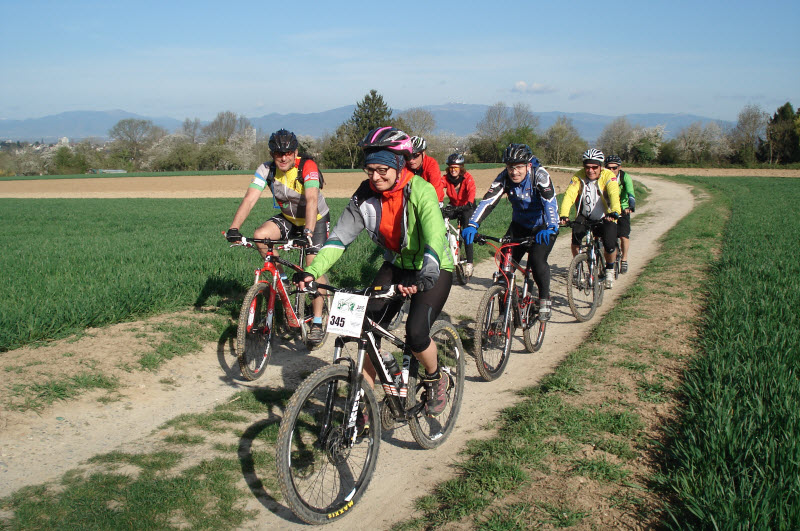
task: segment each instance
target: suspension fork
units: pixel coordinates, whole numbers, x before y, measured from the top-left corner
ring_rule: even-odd
[[[506,298],[504,310],[504,317],[503,321],[504,327],[503,332],[507,335],[507,339],[510,340],[511,332],[510,319],[514,319],[518,323],[518,308],[514,308],[514,299],[516,287],[515,282],[515,272],[511,272],[508,277],[508,285],[506,291]]]

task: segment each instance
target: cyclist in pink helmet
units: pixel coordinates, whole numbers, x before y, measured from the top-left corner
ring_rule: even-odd
[[[438,365],[437,347],[430,337],[430,329],[444,306],[451,288],[454,265],[448,251],[445,227],[434,187],[407,168],[406,162],[411,155],[412,147],[408,135],[392,127],[380,127],[369,132],[358,145],[364,149],[366,178],[356,190],[314,262],[292,278],[301,287],[326,273],[362,231],[366,230],[374,242],[385,250],[385,259],[371,285],[378,286],[397,284],[400,292],[410,297],[410,306],[406,324],[406,343],[425,369],[424,383],[427,388],[426,414],[436,417],[445,409],[449,379],[443,376]],[[403,301],[372,300],[367,310],[375,320],[387,325],[402,307]],[[368,359],[365,364],[365,378],[374,383],[375,371]]]

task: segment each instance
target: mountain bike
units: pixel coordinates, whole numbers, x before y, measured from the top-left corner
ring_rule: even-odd
[[[428,417],[423,413],[427,396],[422,380],[424,368],[401,340],[367,316],[363,321],[360,337],[336,336],[333,365],[320,368],[303,381],[288,402],[279,430],[277,444],[277,467],[282,493],[290,509],[304,522],[315,524],[325,523],[347,514],[367,489],[376,465],[382,429],[389,430],[400,424],[407,424],[415,441],[426,450],[442,444],[452,432],[461,406],[465,373],[465,353],[456,329],[444,320],[436,320],[431,329],[431,337],[437,347],[442,376],[449,379],[446,408],[438,417]],[[362,375],[365,356],[371,359],[385,396],[379,405],[375,392]],[[347,293],[365,294],[372,299],[396,297],[395,286],[388,289],[378,287],[357,292],[338,290]],[[393,344],[398,350],[388,365],[379,349],[378,339]],[[357,343],[356,357],[351,357],[344,352],[348,343]],[[338,291],[331,286],[316,284],[330,292]],[[402,369],[392,368],[400,357]]]
[[[258,379],[264,373],[276,341],[282,336],[298,336],[309,350],[320,349],[327,337],[327,319],[329,312],[329,296],[297,290],[277,268],[277,263],[296,271],[302,271],[305,263],[307,241],[303,239],[278,240],[242,238],[240,243],[234,243],[231,247],[241,246],[255,249],[255,243],[266,245],[267,251],[262,267],[255,270],[255,280],[245,296],[239,317],[236,341],[236,352],[242,376],[249,381]],[[323,297],[322,327],[325,333],[321,342],[312,344],[307,338],[313,318],[312,302],[317,297]],[[285,251],[298,250],[299,254],[297,264],[275,255],[275,247]],[[276,297],[281,303],[276,305]]]
[[[455,266],[454,271],[458,282],[463,285],[469,284],[472,274],[467,274],[467,264],[466,253],[461,253],[466,245],[461,234],[461,230],[460,223],[454,224],[451,219],[472,206],[472,205],[459,206],[447,205],[442,208],[442,213],[447,231],[448,247]]]
[[[577,320],[581,322],[587,321],[593,317],[597,309],[602,303],[605,289],[604,285],[606,274],[605,270],[604,249],[602,243],[602,238],[593,234],[593,228],[602,225],[603,219],[596,221],[585,221],[589,228],[581,243],[579,253],[572,258],[567,275],[567,292],[570,309]],[[617,254],[618,259],[614,268],[619,268],[619,259],[620,253],[618,248]],[[572,226],[574,222],[568,222],[567,226]]]
[[[523,331],[523,341],[528,352],[536,352],[542,347],[546,329],[546,321],[538,321],[538,297],[533,296],[534,283],[530,260],[524,269],[511,258],[511,248],[520,245],[527,246],[534,243],[534,237],[521,239],[499,238],[477,234],[474,240],[481,245],[487,243],[495,248],[495,260],[499,270],[493,274],[493,285],[488,289],[479,303],[474,334],[475,354],[478,371],[485,380],[492,381],[499,377],[505,369],[509,358],[512,339],[515,329],[521,327]],[[523,276],[521,287],[516,284],[515,279],[517,270],[521,271]],[[500,243],[496,246],[488,240]]]

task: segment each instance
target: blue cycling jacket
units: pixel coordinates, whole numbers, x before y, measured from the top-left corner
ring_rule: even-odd
[[[512,206],[512,221],[530,229],[543,226],[558,228],[558,208],[555,190],[548,172],[542,166],[532,166],[533,175],[529,172],[519,184],[512,183],[505,168],[495,179],[479,204],[470,220],[470,224],[477,226],[491,213],[503,195],[507,194]]]

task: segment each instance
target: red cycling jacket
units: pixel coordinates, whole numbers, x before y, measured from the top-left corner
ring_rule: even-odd
[[[415,175],[419,175],[434,186],[439,202],[443,202],[445,193],[445,187],[444,180],[441,175],[438,162],[432,157],[424,153],[423,154],[423,162],[419,169],[413,170]]]
[[[476,187],[474,179],[468,171],[465,171],[463,180],[459,186],[452,184],[447,178],[447,174],[443,175],[441,178],[446,185],[446,192],[452,206],[463,206],[469,203],[475,203]]]

